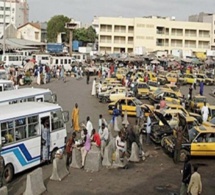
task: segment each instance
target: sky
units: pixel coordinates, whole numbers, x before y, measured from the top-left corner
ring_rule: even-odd
[[[94,16],[130,17],[139,17],[152,15],[159,16],[175,16],[177,20],[188,20],[188,15],[196,14],[200,12],[215,13],[215,0],[27,0],[29,5],[29,9],[30,21],[38,21],[42,22],[47,21],[53,16],[58,15],[64,15],[77,21],[80,21],[85,24],[90,24],[92,21]]]

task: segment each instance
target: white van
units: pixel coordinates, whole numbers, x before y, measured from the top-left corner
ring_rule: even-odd
[[[42,63],[40,64],[50,64],[50,58],[51,56],[47,54],[34,54],[33,57],[35,56],[36,63],[38,64]]]
[[[14,90],[14,85],[12,81],[8,80],[0,80],[0,92],[5,91]]]
[[[61,66],[63,65],[65,70],[67,71],[71,71],[72,67],[73,66],[71,66],[74,61],[75,63],[75,59],[74,57],[66,56],[52,56],[50,62],[50,67],[53,68],[53,66]]]
[[[85,60],[87,60],[87,55],[85,54],[80,54],[82,53],[78,54],[80,53],[76,53],[72,54],[72,57],[74,57],[76,61],[76,62],[83,63],[84,63]]]
[[[52,92],[52,91],[48,89],[32,88],[21,88],[23,89],[18,89],[14,92],[15,91],[5,91],[1,93],[0,98],[0,106],[5,105],[18,103],[29,102],[41,102],[56,103],[57,101],[57,95],[53,93]]]

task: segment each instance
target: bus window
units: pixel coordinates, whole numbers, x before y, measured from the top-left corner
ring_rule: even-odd
[[[27,101],[30,102],[34,102],[34,97],[30,97],[32,98],[28,98]]]
[[[59,60],[61,61],[61,65],[63,65],[63,59]]]
[[[10,143],[14,141],[14,125],[13,121],[9,121],[7,122],[1,123],[1,129],[2,143],[6,143],[4,144]]]
[[[68,59],[68,64],[71,64],[71,59]]]
[[[27,130],[26,125],[26,118],[21,118],[16,120],[15,121],[15,132],[16,140],[21,140],[26,138],[27,137],[26,130]]]
[[[46,93],[45,95],[44,93],[44,102],[54,103],[53,102],[52,95],[50,93]]]
[[[67,59],[64,59],[64,64],[67,64]]]
[[[31,136],[39,135],[39,125],[38,120],[38,116],[39,115],[35,116],[28,117],[28,137],[33,137]]]
[[[63,128],[64,127],[64,123],[61,110],[59,110],[51,113],[52,118],[51,122],[52,120],[52,131],[58,130]]]
[[[56,65],[60,64],[59,63],[58,59],[56,59],[55,62]]]
[[[3,90],[3,87],[1,85],[0,87],[0,92],[4,91]]]

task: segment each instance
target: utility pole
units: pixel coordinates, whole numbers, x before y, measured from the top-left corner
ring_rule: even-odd
[[[69,42],[69,51],[71,57],[72,55],[72,46],[73,36],[73,32],[77,25],[74,21],[73,18],[70,22],[66,23],[65,28],[69,30],[70,31]]]
[[[5,55],[6,46],[4,45],[6,44],[5,41],[6,43],[5,36],[5,28],[6,24],[5,26],[6,18],[5,20],[6,15],[5,10],[6,12],[6,0],[4,0],[4,6],[3,19],[3,55]]]

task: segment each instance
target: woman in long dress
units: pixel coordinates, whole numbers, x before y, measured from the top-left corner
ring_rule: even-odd
[[[37,84],[40,85],[41,83],[40,72],[41,71],[37,70]]]
[[[79,110],[78,105],[76,102],[74,109],[73,108],[71,119],[72,117],[72,124],[73,128],[75,131],[79,131],[80,130],[79,121]]]

